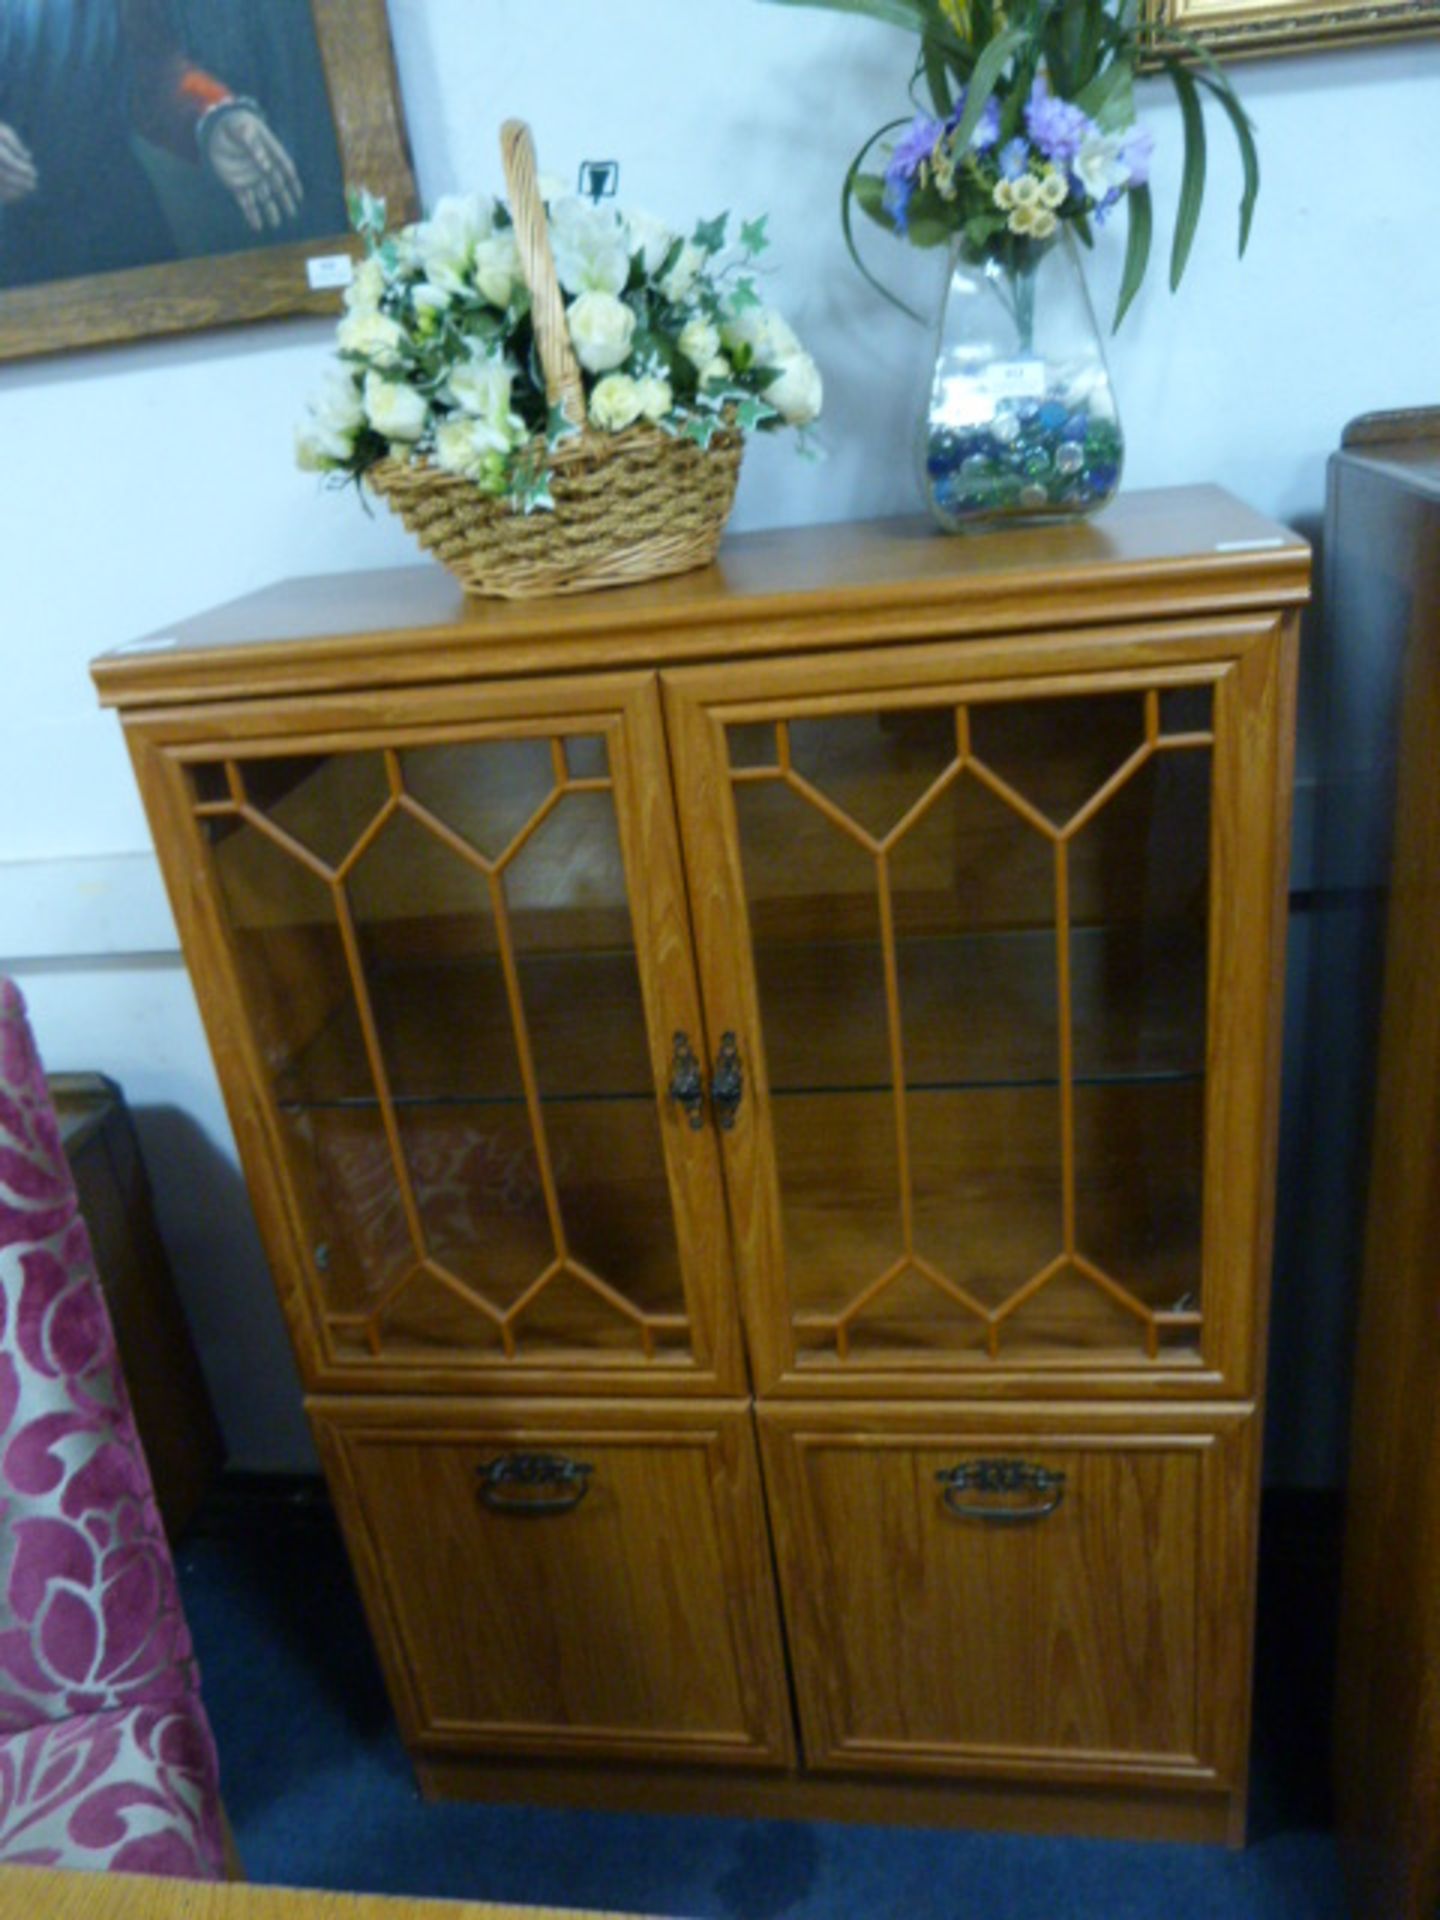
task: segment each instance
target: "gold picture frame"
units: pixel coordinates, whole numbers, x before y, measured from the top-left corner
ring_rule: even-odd
[[[1148,19],[1180,28],[1213,52],[1229,58],[1298,52],[1440,32],[1440,0],[1144,0]]]
[[[113,271],[0,288],[0,361],[297,314],[333,312],[348,269],[340,256],[355,257],[357,240],[337,219],[335,231],[229,251],[203,252]],[[386,199],[392,219],[413,219],[418,205],[385,0],[309,0],[309,15],[319,59],[343,185],[365,187]],[[338,206],[338,182],[330,198]]]

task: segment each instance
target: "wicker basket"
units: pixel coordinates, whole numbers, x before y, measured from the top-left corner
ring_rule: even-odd
[[[732,506],[743,452],[743,436],[737,431],[719,431],[707,449],[643,423],[616,435],[586,428],[548,453],[554,511],[525,514],[481,492],[472,482],[421,461],[383,460],[366,472],[367,483],[391,506],[418,541],[446,565],[472,594],[516,598],[575,593],[689,570],[712,562]],[[586,419],[583,380],[572,351],[539,192],[531,132],[522,121],[503,126],[500,145],[522,271],[532,296],[532,320],[549,403],[578,423]]]

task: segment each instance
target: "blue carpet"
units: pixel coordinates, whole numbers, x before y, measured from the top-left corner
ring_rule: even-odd
[[[1058,1920],[1195,1920],[1212,1915],[1340,1919],[1346,1912],[1316,1764],[1318,1680],[1304,1596],[1261,1637],[1261,1714],[1252,1845],[1245,1851],[826,1824],[576,1813],[422,1802],[394,1727],[338,1540],[313,1514],[302,1523],[197,1530],[177,1553],[183,1596],[202,1664],[203,1688],[220,1749],[225,1800],[248,1875],[255,1882],[618,1909],[632,1913],[742,1920]]]

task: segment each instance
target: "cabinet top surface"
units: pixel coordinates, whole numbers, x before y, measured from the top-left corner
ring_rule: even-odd
[[[669,579],[582,596],[513,602],[470,599],[439,565],[299,578],[274,585],[120,647],[96,660],[92,671],[103,703],[124,708],[385,687],[458,679],[778,652],[919,637],[995,633],[1121,618],[1208,613],[1296,603],[1306,598],[1310,550],[1300,537],[1211,486],[1127,494],[1093,522],[964,537],[944,537],[918,517],[741,534],[727,539],[715,566]]]

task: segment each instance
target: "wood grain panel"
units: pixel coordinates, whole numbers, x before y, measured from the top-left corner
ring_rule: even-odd
[[[1216,1527],[1247,1541],[1246,1512],[1229,1495],[1254,1440],[1242,1414],[1204,1426],[1195,1417],[1126,1426],[1123,1416],[1069,1418],[1057,1409],[979,1416],[966,1409],[796,1409],[769,1403],[759,1411],[806,1759],[815,1767],[1075,1778],[1173,1778],[1230,1787],[1243,1765],[1234,1727],[1216,1728],[1212,1689],[1243,1682],[1248,1660],[1247,1582],[1216,1588],[1235,1568]],[[956,1517],[936,1476],[963,1462],[1017,1458],[1065,1476],[1061,1502],[1045,1519],[1019,1524]],[[978,1506],[1014,1505],[1005,1496],[965,1495]]]
[[[715,567],[682,576],[569,600],[508,603],[469,601],[440,566],[288,581],[106,655],[92,669],[104,702],[140,709],[212,698],[232,700],[673,661],[739,657],[950,636],[1007,635],[1008,671],[1034,656],[1056,671],[1084,659],[1076,630],[1123,620],[1178,619],[1302,603],[1307,596],[1309,549],[1293,534],[1210,486],[1124,493],[1096,523],[945,539],[920,518],[755,533],[728,537]],[[1038,631],[1052,636],[1035,644],[1014,638]]]
[[[753,1434],[744,1406],[698,1403],[645,1409],[580,1403],[497,1406],[312,1400],[311,1415],[400,1716],[410,1738],[430,1750],[579,1753],[775,1766],[790,1759],[791,1737]],[[573,1511],[542,1516],[494,1514],[477,1497],[477,1475],[490,1461],[516,1452],[558,1454],[591,1468],[587,1491]]]

